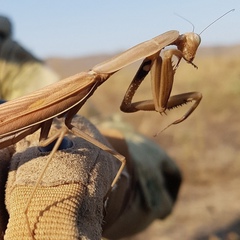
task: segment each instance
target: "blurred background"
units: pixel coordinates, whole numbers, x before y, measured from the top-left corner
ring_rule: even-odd
[[[38,57],[42,58],[62,78],[84,71],[124,50],[169,30],[178,30],[183,33],[192,31],[192,26],[186,21],[175,15],[176,13],[186,18],[194,24],[196,33],[200,32],[208,25],[220,16],[231,9],[235,10],[217,22],[202,34],[202,42],[197,53],[194,63],[198,66],[198,70],[182,61],[175,76],[173,94],[199,90],[203,95],[203,99],[199,106],[191,116],[181,124],[173,126],[164,131],[155,138],[154,135],[186,112],[190,105],[167,112],[167,115],[161,115],[154,112],[143,112],[128,114],[122,113],[119,109],[124,94],[140,63],[133,64],[121,70],[100,87],[84,106],[80,113],[97,124],[103,120],[113,117],[132,124],[136,130],[158,143],[178,164],[183,174],[184,180],[180,193],[179,198],[172,215],[163,221],[156,221],[145,231],[129,239],[133,240],[154,239],[172,240],[187,239],[193,240],[214,239],[223,239],[232,240],[240,239],[240,133],[239,127],[240,117],[240,34],[238,30],[240,25],[240,2],[236,0],[224,1],[220,0],[204,1],[183,1],[177,3],[171,0],[166,2],[156,1],[91,1],[32,1],[28,0],[22,1],[1,1],[0,14],[9,17],[13,24],[13,38]],[[150,82],[147,78],[137,93],[135,100],[142,100],[151,98]]]
[[[188,0],[183,0],[180,4],[173,0],[167,2],[155,0],[143,1],[126,1],[128,0],[116,1],[107,0],[101,1],[83,1],[73,0],[69,2],[53,0],[49,1],[45,0],[39,1],[24,0],[20,2],[16,0],[10,0],[8,1],[1,1],[0,14],[9,16],[14,24],[14,38],[33,51],[39,58],[45,58],[54,56],[69,57],[77,57],[85,55],[108,53],[114,54],[118,51],[121,51],[169,30],[178,30],[182,33],[189,32],[193,30],[191,25],[186,21],[178,17],[176,14],[183,16],[194,24],[196,33],[200,33],[204,28],[230,9],[237,9],[232,13],[222,19],[216,24],[202,34],[202,45],[218,45],[237,44],[240,40],[240,34],[237,28],[240,23],[240,2],[237,0],[232,0],[226,1],[222,0],[202,1],[200,2]]]

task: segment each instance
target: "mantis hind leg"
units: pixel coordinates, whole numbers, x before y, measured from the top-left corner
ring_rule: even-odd
[[[98,141],[92,137],[80,130],[76,127],[72,125],[72,121],[74,116],[79,110],[84,103],[85,102],[81,102],[69,111],[68,112],[65,117],[65,124],[66,126],[69,130],[70,131],[77,136],[84,139],[89,142],[103,150],[111,154],[122,163],[111,185],[112,188],[116,183],[120,176],[125,166],[126,162],[126,158],[114,150],[102,143]],[[94,85],[92,89],[89,93],[90,94],[94,89],[97,85],[96,86]]]
[[[121,162],[121,165],[111,185],[112,188],[116,183],[120,176],[125,166],[126,162],[126,161],[125,157],[120,154],[114,150],[102,143],[98,141],[92,137],[72,125],[70,126],[68,126],[70,131],[75,135],[81,138],[82,138],[87,141],[98,147],[104,151],[105,151],[111,154],[117,159]]]
[[[36,192],[37,189],[40,184],[41,181],[54,155],[58,149],[65,135],[68,131],[68,129],[64,128],[63,129],[53,136],[50,140],[53,141],[56,139],[58,139],[57,140],[53,148],[48,157],[47,161],[38,178],[31,193],[31,194],[28,199],[25,210],[24,211],[25,218],[27,225],[28,230],[30,235],[33,240],[34,238],[35,240],[33,231],[31,230],[30,223],[28,217],[28,210],[31,203],[33,197]],[[44,146],[44,144],[48,144],[50,139],[45,139],[48,141],[44,142],[44,141],[42,142]]]

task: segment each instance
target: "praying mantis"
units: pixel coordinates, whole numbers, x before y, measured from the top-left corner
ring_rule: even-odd
[[[45,87],[32,93],[5,103],[0,106],[0,148],[4,148],[17,142],[26,136],[40,129],[40,145],[45,146],[57,139],[56,143],[49,156],[49,162],[57,150],[65,135],[69,131],[78,136],[90,142],[103,150],[113,154],[121,163],[120,168],[111,186],[115,184],[125,165],[125,158],[110,148],[102,144],[84,133],[72,125],[71,122],[74,116],[102,83],[109,79],[110,76],[126,66],[143,58],[145,58],[140,66],[125,95],[121,105],[121,110],[125,112],[135,112],[141,110],[163,112],[191,101],[195,101],[194,105],[179,119],[171,124],[176,124],[182,122],[193,112],[201,101],[202,95],[197,92],[193,92],[170,96],[173,84],[174,76],[176,70],[182,58],[187,62],[196,67],[193,62],[197,49],[200,43],[200,36],[195,33],[190,33],[179,35],[179,32],[173,30],[162,34],[148,41],[141,43],[119,55],[107,61],[97,65],[87,72],[80,73]],[[148,73],[151,72],[152,92],[154,99],[150,100],[132,103],[132,99],[137,89]],[[52,122],[55,117],[63,119],[66,127],[56,135],[49,137],[48,135]],[[159,55],[162,50],[169,45],[176,45],[178,49],[169,49],[164,52],[164,58]],[[174,67],[172,64],[172,57],[177,56],[178,62]]]
[[[27,219],[27,210],[34,194],[54,154],[58,149],[65,135],[69,132],[88,141],[103,150],[108,152],[122,163],[111,185],[112,188],[117,181],[125,165],[125,158],[114,150],[94,139],[75,127],[72,123],[73,117],[93,94],[97,88],[107,80],[115,73],[127,66],[139,60],[144,59],[128,88],[122,102],[120,109],[125,112],[148,111],[155,111],[163,114],[165,111],[193,101],[195,102],[182,117],[174,121],[171,125],[180,123],[189,117],[199,104],[202,98],[202,94],[198,92],[189,92],[171,96],[174,79],[174,75],[181,60],[183,59],[188,63],[196,67],[193,61],[201,41],[200,36],[193,32],[186,33],[180,35],[178,31],[172,30],[139,44],[111,59],[97,65],[87,72],[83,72],[70,77],[36,91],[32,93],[0,105],[0,149],[16,143],[28,135],[40,129],[39,145],[45,146],[57,140],[49,155],[47,162],[38,179],[26,206],[25,214]],[[142,82],[149,72],[151,72],[152,99],[138,102],[132,102],[133,97]],[[56,135],[49,137],[49,132],[54,118],[59,118],[64,122],[65,126]],[[174,45],[178,48],[163,51],[163,49],[170,45]],[[174,56],[177,58],[177,63],[173,64],[172,60]]]

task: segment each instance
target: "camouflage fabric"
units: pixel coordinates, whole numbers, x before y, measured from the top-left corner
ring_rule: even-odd
[[[48,156],[37,147],[38,143],[39,132],[30,135],[16,144],[15,153],[11,156],[5,154],[3,158],[8,164],[4,165],[6,172],[11,158],[10,168],[6,187],[6,197],[5,201],[9,216],[8,223],[6,227],[6,219],[2,219],[2,233],[7,229],[3,239],[70,239],[74,240],[81,239],[98,239],[102,237],[114,239],[130,236],[143,230],[156,219],[163,219],[171,213],[176,200],[181,180],[181,176],[178,168],[162,149],[146,138],[133,131],[129,131],[128,126],[125,124],[125,130],[120,130],[112,125],[102,131],[114,148],[126,157],[127,165],[119,180],[109,193],[111,183],[119,167],[119,162],[113,156],[90,143],[71,134],[67,137],[73,144],[57,152],[53,158],[28,207],[27,215],[24,213],[30,196],[42,169],[46,163]],[[80,116],[75,116],[73,124],[83,131],[109,146],[107,141],[88,120]],[[54,134],[62,124],[56,121],[50,135]],[[33,237],[29,233],[26,222],[27,217]],[[5,209],[0,209],[3,213]]]
[[[110,154],[102,150],[88,142],[71,134],[67,135],[67,139],[73,143],[55,154],[30,202],[27,210],[27,214],[24,213],[29,199],[40,173],[45,165],[48,158],[48,152],[43,152],[38,146],[39,131],[22,140],[16,144],[16,151],[12,158],[6,186],[6,205],[9,215],[9,219],[4,239],[18,240],[21,239],[66,239],[70,240],[85,239],[100,239],[102,234],[102,227],[105,197],[108,191],[119,166],[118,161]],[[72,121],[78,128],[102,142],[108,144],[104,138],[91,123],[82,117],[78,116]],[[56,121],[51,131],[52,136],[62,124]],[[27,227],[26,218],[28,219],[32,238]]]
[[[155,143],[144,136],[136,132],[131,126],[117,118],[105,121],[100,125],[101,133],[107,138],[117,151],[126,157],[127,171],[130,180],[127,186],[123,185],[120,191],[121,183],[124,179],[120,179],[118,191],[113,191],[109,197],[107,208],[107,213],[104,219],[103,230],[103,236],[109,239],[119,239],[131,236],[142,231],[151,224],[154,220],[166,218],[172,211],[177,198],[182,179],[180,170],[173,160],[168,156],[166,152]],[[120,202],[121,207],[115,207]]]

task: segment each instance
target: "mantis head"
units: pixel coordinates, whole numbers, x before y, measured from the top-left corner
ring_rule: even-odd
[[[183,56],[183,57],[187,62],[191,64],[196,68],[198,67],[193,63],[193,61],[197,50],[201,42],[201,39],[199,35],[193,32],[188,32],[190,33],[187,33],[180,35],[179,40],[179,44],[177,45],[178,49],[182,52]]]
[[[193,32],[186,33],[179,36],[178,41],[177,39],[176,44],[178,48],[182,53],[183,54],[183,58],[189,63],[192,64],[196,69],[197,67],[193,62],[194,58],[196,54],[197,49],[201,42],[201,38],[200,35],[213,24],[226,15],[235,10],[236,9],[231,9],[219,17],[202,30],[199,34],[194,33],[194,25],[189,21],[185,18],[177,14],[179,17],[185,20],[190,23],[193,27]]]

